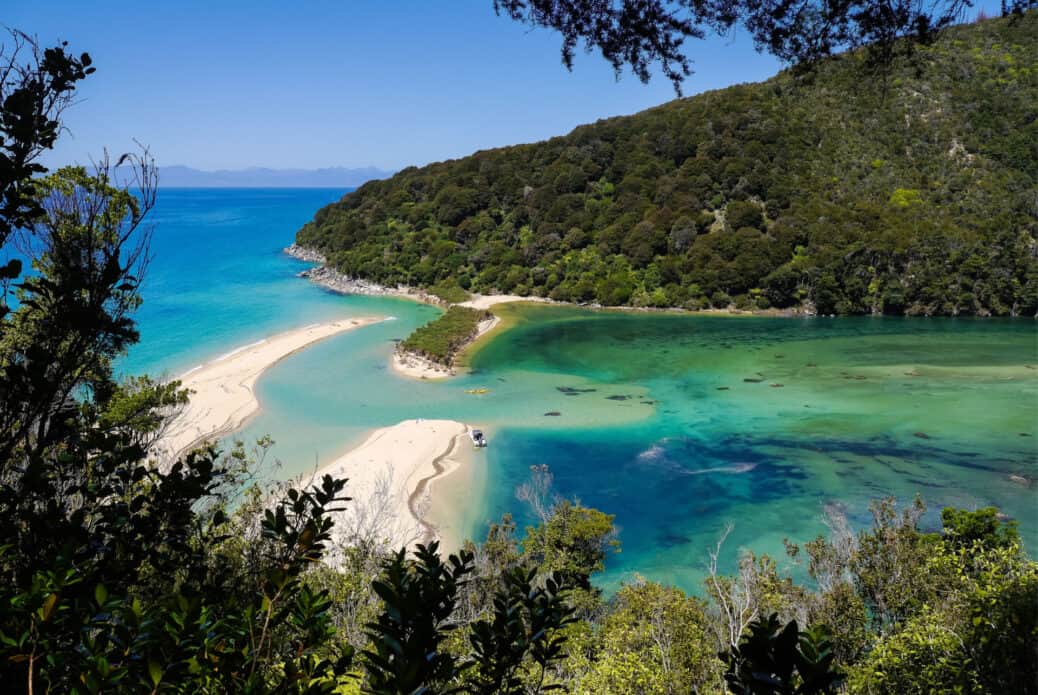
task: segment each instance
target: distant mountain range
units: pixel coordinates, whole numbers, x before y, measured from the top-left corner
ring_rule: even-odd
[[[205,171],[179,165],[159,167],[159,186],[165,187],[223,188],[228,187],[279,187],[290,188],[323,187],[335,188],[356,187],[370,180],[386,178],[394,173],[373,167],[355,168],[334,167],[315,169],[275,169],[254,167],[245,169]]]

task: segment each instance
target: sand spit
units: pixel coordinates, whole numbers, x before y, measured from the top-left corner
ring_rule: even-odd
[[[169,462],[191,449],[240,429],[260,408],[254,392],[255,384],[264,371],[286,357],[319,341],[341,333],[384,320],[376,317],[361,317],[316,324],[278,334],[252,344],[238,348],[179,376],[183,387],[191,390],[190,401],[186,408],[174,418],[163,437],[151,450],[161,463]]]

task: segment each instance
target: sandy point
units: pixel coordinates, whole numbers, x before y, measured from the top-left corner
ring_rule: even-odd
[[[450,420],[414,419],[376,430],[360,445],[314,472],[312,479],[319,479],[325,475],[348,479],[344,493],[352,498],[336,516],[333,533],[337,546],[368,544],[397,548],[438,539],[440,534],[429,516],[433,484],[465,465],[467,453],[473,448],[467,424]],[[335,562],[334,551],[329,561]]]

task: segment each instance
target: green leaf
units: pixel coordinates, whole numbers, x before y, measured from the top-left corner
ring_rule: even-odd
[[[157,687],[161,681],[164,670],[160,664],[153,660],[148,661],[148,669],[153,685]]]
[[[44,622],[48,621],[54,611],[58,601],[59,597],[58,593],[51,593],[45,600],[39,612],[40,617]]]

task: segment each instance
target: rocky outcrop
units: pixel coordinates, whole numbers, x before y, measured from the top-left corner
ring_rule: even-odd
[[[325,257],[317,251],[293,244],[283,250],[286,254],[299,260],[320,264],[315,267],[300,272],[297,276],[305,278],[329,290],[344,294],[354,294],[378,296],[404,296],[425,300],[425,294],[405,286],[400,286],[393,288],[345,275],[323,264],[327,262]]]
[[[284,249],[285,254],[302,261],[323,264],[327,263],[324,255],[315,250],[300,246],[295,243]]]
[[[345,294],[355,294],[379,296],[418,296],[412,289],[404,286],[393,288],[388,287],[361,279],[348,276],[323,265],[299,273],[299,277],[307,278],[313,282],[332,291]]]

